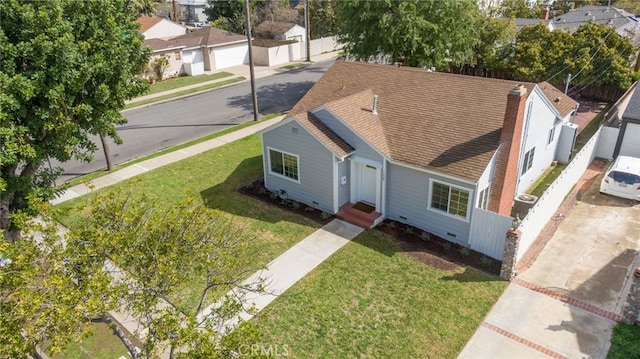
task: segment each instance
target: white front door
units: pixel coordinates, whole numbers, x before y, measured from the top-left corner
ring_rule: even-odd
[[[365,202],[372,205],[376,206],[376,184],[377,172],[376,168],[365,164],[361,164],[360,187],[360,201]]]

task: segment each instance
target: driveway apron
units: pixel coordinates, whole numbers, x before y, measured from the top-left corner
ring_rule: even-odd
[[[541,358],[545,357],[566,358],[606,358],[610,343],[612,329],[621,316],[628,289],[627,277],[634,266],[640,245],[640,205],[634,202],[605,195],[598,193],[602,173],[569,211],[557,223],[558,229],[530,267],[519,274],[511,283],[462,352],[459,358]]]

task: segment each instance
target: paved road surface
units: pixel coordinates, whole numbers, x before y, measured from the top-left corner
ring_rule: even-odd
[[[250,82],[244,82],[239,84],[184,98],[136,109],[128,110],[123,113],[129,122],[116,128],[124,143],[118,146],[109,140],[108,144],[111,151],[113,164],[118,164],[221,130],[234,125],[253,120]],[[284,72],[256,80],[259,112],[262,115],[289,110],[313,85],[333,63],[332,59],[301,68]],[[83,163],[79,161],[70,161],[61,165],[52,160],[52,166],[61,166],[65,173],[58,179],[58,183],[102,169],[107,168],[100,142],[97,137],[92,139],[99,149],[91,163]]]

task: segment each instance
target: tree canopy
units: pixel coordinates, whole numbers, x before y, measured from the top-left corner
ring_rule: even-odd
[[[147,82],[136,76],[147,62],[150,54],[141,47],[143,39],[138,33],[134,13],[127,0],[101,0],[87,1],[65,0],[41,0],[27,1],[10,0],[0,2],[0,49],[0,163],[0,226],[6,239],[16,240],[20,231],[12,222],[11,215],[21,210],[28,210],[31,195],[47,200],[55,194],[53,187],[55,179],[62,170],[47,168],[43,165],[50,157],[64,163],[73,157],[83,160],[90,160],[97,147],[88,136],[101,134],[119,141],[114,125],[127,122],[120,112],[127,100],[145,92]]]
[[[336,3],[337,22],[337,34],[340,41],[345,44],[344,50],[346,54],[361,60],[366,60],[380,56],[390,56],[392,61],[404,56],[404,63],[409,66],[423,66],[441,68],[446,68],[451,64],[461,64],[473,58],[473,49],[479,41],[481,13],[475,0],[408,1],[395,1],[391,0],[369,1],[345,0]]]
[[[518,33],[513,58],[507,63],[510,70],[516,78],[529,81],[541,81],[545,80],[555,83],[563,83],[569,74],[573,75],[572,85],[578,87],[585,87],[590,85],[611,84],[617,85],[627,89],[638,76],[631,67],[637,50],[630,39],[616,33],[615,29],[605,25],[590,22],[582,25],[573,34],[560,30],[551,31],[543,24],[525,27]]]

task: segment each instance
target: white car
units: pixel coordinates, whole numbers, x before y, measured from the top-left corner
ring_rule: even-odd
[[[625,156],[618,156],[608,169],[600,185],[600,192],[618,197],[640,201],[640,158]]]

